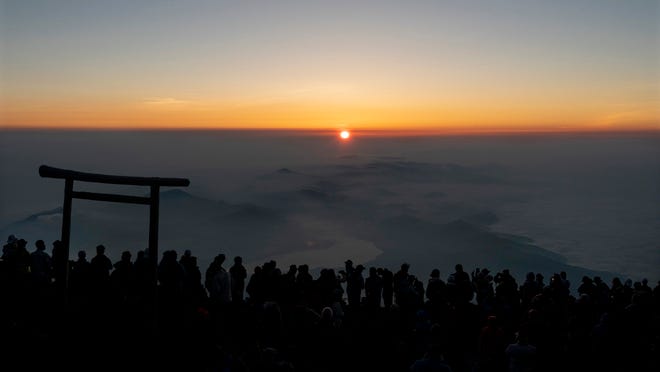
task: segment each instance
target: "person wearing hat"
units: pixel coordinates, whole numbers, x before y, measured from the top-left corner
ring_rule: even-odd
[[[17,242],[18,240],[15,235],[11,234],[12,235],[9,235],[7,240],[7,244],[13,244]]]
[[[349,259],[345,261],[345,270],[346,276],[350,276],[354,269],[353,261]]]
[[[18,239],[12,234],[7,238],[7,242],[6,243],[3,247],[2,259],[5,260],[12,259],[10,258],[14,255],[17,248],[17,243]]]
[[[346,283],[348,279],[354,270],[353,261],[349,259],[344,262],[344,269],[339,270],[338,273],[338,278],[340,283]]]

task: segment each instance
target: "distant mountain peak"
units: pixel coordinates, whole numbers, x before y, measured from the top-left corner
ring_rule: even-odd
[[[161,199],[174,200],[179,200],[195,198],[195,196],[181,189],[172,189],[161,192],[160,195]]]
[[[289,174],[296,173],[288,168],[284,167],[277,170],[276,172],[280,174]]]
[[[23,220],[22,222],[27,222],[34,221],[40,217],[45,216],[57,214],[61,214],[62,212],[62,207],[58,207],[53,209],[45,211],[40,212],[35,214],[33,214]]]

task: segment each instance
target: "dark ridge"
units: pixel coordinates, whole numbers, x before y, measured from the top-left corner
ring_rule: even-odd
[[[43,211],[32,215],[19,222],[30,222],[34,221],[40,217],[43,216],[51,215],[56,214],[61,214],[62,212],[62,207],[58,207],[53,209],[45,211]]]
[[[163,191],[160,194],[160,198],[163,200],[182,200],[186,199],[197,198],[197,197],[181,189],[171,189]]]

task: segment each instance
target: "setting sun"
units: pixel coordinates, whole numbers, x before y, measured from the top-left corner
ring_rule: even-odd
[[[346,130],[344,130],[340,132],[340,137],[345,140],[349,138],[350,136],[350,132]]]

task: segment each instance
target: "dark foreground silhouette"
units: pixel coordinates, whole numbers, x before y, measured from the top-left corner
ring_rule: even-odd
[[[519,281],[506,270],[494,274],[484,267],[466,272],[459,263],[447,276],[434,269],[428,278],[416,278],[405,263],[396,268],[365,267],[347,260],[343,270],[323,269],[315,279],[304,264],[281,268],[272,260],[247,273],[240,257],[228,259],[220,252],[208,268],[200,269],[192,252],[164,251],[155,270],[145,251],[122,253],[120,261],[112,263],[101,244],[89,260],[84,250],[68,263],[58,240],[53,243],[50,255],[43,241],[35,241],[31,250],[25,240],[10,236],[4,246],[0,268],[1,370],[134,371],[477,371],[658,371],[660,335],[660,283],[651,289],[646,280],[604,283],[599,277],[567,278],[565,273],[552,273],[547,281],[541,273],[530,273]]]

